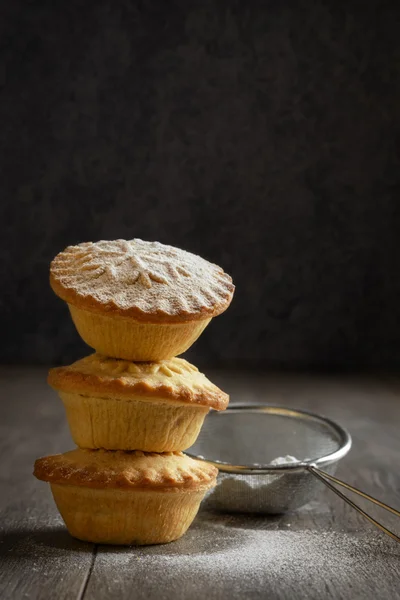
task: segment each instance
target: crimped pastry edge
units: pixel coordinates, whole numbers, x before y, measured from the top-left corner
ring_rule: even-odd
[[[49,385],[58,391],[76,393],[82,395],[90,395],[95,397],[104,398],[108,396],[119,397],[125,399],[134,399],[138,396],[144,399],[150,399],[154,398],[183,403],[195,404],[212,408],[216,410],[224,410],[229,402],[229,396],[213,384],[214,390],[207,389],[196,391],[185,387],[175,388],[171,385],[160,385],[154,386],[145,381],[136,381],[131,383],[122,377],[116,378],[109,378],[91,374],[84,374],[72,369],[68,367],[56,367],[50,370],[47,379]]]
[[[162,468],[157,469],[157,465],[152,468],[131,470],[136,474],[135,480],[129,477],[130,473],[125,469],[118,470],[95,468],[95,464],[79,467],[79,462],[72,464],[64,459],[64,454],[51,455],[40,458],[35,461],[33,474],[38,479],[50,483],[96,489],[111,489],[141,491],[197,491],[210,489],[215,486],[218,469],[210,464],[196,461],[179,452],[173,452],[161,454],[138,451],[114,451],[78,449],[74,452],[91,453],[119,453],[125,455],[152,457],[156,460],[161,457],[178,456],[190,461],[189,466],[197,468],[195,475],[186,464],[186,473],[182,474],[185,469],[183,465],[178,480],[176,468],[169,471]],[[153,478],[155,472],[158,479]],[[198,478],[200,472],[202,477]]]
[[[235,287],[229,275],[225,274],[229,279],[227,282],[227,296],[224,300],[216,304],[212,307],[203,307],[196,313],[181,311],[177,314],[168,313],[159,309],[151,312],[144,311],[138,307],[134,306],[124,309],[120,308],[112,301],[105,303],[100,301],[90,294],[84,296],[78,293],[72,288],[65,287],[50,271],[50,285],[55,294],[63,300],[77,308],[112,318],[128,318],[144,324],[163,325],[185,323],[212,318],[217,316],[224,312],[229,306],[232,300]],[[50,268],[52,268],[53,261]]]

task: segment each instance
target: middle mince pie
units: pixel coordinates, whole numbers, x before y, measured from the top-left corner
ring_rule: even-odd
[[[48,382],[59,394],[64,404],[72,436],[76,444],[82,448],[102,448],[116,450],[140,450],[148,452],[180,451],[189,448],[196,440],[206,415],[210,409],[223,410],[228,406],[229,396],[213,384],[195,367],[184,359],[176,358],[153,363],[135,363],[124,360],[109,358],[96,353],[74,363],[70,366],[50,369]]]

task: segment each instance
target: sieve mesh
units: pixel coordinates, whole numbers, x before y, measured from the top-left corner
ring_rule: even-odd
[[[337,432],[326,422],[314,419],[304,419],[294,414],[285,415],[248,409],[238,412],[212,413],[208,416],[196,442],[190,449],[191,454],[202,455],[207,460],[224,462],[233,465],[266,465],[276,458],[291,455],[302,461],[307,459],[315,460],[335,452],[340,448],[342,442]]]

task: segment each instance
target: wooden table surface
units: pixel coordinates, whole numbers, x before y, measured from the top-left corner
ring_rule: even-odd
[[[277,517],[232,516],[201,511],[185,537],[170,545],[136,548],[107,547],[78,542],[68,535],[53,503],[48,486],[31,477],[35,457],[67,450],[72,447],[61,403],[55,393],[46,387],[46,369],[0,368],[1,385],[0,414],[0,599],[7,599],[144,599],[155,600],[249,598],[288,599],[400,599],[400,545],[375,529],[327,489],[313,502],[297,512]],[[337,475],[400,509],[400,384],[387,378],[274,376],[221,372],[207,373],[213,380],[231,394],[232,401],[267,402],[306,408],[333,418],[349,429],[353,437],[353,450],[339,466]],[[399,533],[400,523],[379,509],[371,510]]]

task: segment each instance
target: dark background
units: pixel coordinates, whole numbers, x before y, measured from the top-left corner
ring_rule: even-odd
[[[1,361],[9,363],[66,363],[89,352],[75,331],[63,303],[48,289],[48,263],[66,245],[89,240],[141,237],[183,247],[219,264],[234,277],[237,289],[231,308],[209,326],[187,357],[200,364],[234,364],[284,368],[394,368],[400,364],[400,171],[399,167],[400,81],[400,12],[398,2],[239,1],[147,1],[23,2],[11,0],[1,5],[1,48],[0,137],[1,165]]]

